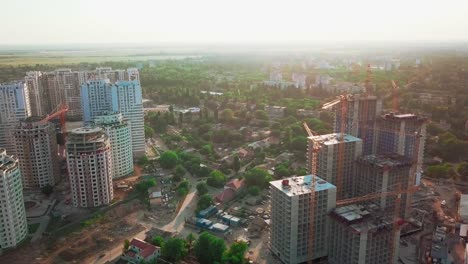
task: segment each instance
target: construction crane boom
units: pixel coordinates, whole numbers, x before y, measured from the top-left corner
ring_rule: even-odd
[[[392,108],[394,113],[397,113],[398,111],[399,106],[398,103],[398,93],[399,87],[395,81],[393,80],[391,81],[393,89],[392,90],[392,98],[393,96],[392,104]]]
[[[316,133],[310,129],[306,122],[304,122],[303,125],[312,143],[311,158],[310,156],[311,162],[311,166],[310,170],[311,178],[311,191],[309,197],[309,233],[308,246],[309,264],[313,263],[312,262],[314,250],[314,243],[315,235],[314,237],[315,229],[315,182],[315,178],[317,174],[317,157],[321,147],[319,142],[315,141],[313,137]]]
[[[343,206],[351,204],[370,200],[374,199],[379,198],[390,196],[412,193],[416,192],[419,188],[416,186],[412,186],[406,190],[401,190],[399,189],[391,191],[373,193],[358,197],[340,200],[337,200],[336,205],[339,206]]]

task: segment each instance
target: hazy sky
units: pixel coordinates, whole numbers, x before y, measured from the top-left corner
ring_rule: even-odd
[[[418,41],[422,40],[439,41],[468,40],[468,0],[341,0],[309,0],[305,1],[287,0],[279,1],[269,0],[94,0],[0,0],[0,7],[2,11],[0,30],[0,44],[52,44],[75,43],[185,43],[281,43],[325,41],[357,41],[366,40],[385,41],[389,40],[402,41]]]

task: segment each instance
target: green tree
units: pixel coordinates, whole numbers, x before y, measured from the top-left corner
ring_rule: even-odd
[[[175,167],[174,175],[173,179],[177,182],[179,182],[185,174],[185,170],[183,166],[179,164]]]
[[[201,181],[203,182],[199,182],[196,186],[197,192],[199,196],[201,196],[207,193],[208,193],[208,187],[206,183],[206,182]]]
[[[157,246],[162,247],[164,244],[164,238],[160,236],[153,236],[151,240],[151,244]]]
[[[246,181],[246,184],[250,186],[257,186],[261,188],[264,188],[268,186],[269,181],[273,180],[266,170],[258,168],[252,168],[244,174],[244,177]]]
[[[208,179],[207,182],[208,185],[214,187],[223,187],[226,181],[226,177],[222,172],[217,170],[213,170],[210,174]]]
[[[258,110],[254,112],[254,115],[256,119],[264,120],[268,120],[269,119],[267,113],[263,110]]]
[[[52,186],[48,184],[44,186],[41,189],[41,191],[44,195],[49,196],[53,193],[53,186]]]
[[[139,158],[138,159],[137,164],[141,166],[144,166],[148,164],[149,162],[149,160],[147,156],[145,155]]]
[[[185,181],[180,182],[178,186],[177,187],[177,192],[180,197],[182,197],[188,194],[189,190],[189,182],[187,180],[183,180]]]
[[[260,193],[260,188],[257,186],[250,186],[248,189],[249,194],[253,196],[258,196]]]
[[[228,108],[224,109],[221,113],[221,117],[220,115],[222,121],[225,122],[231,122],[234,118],[234,114],[233,110],[232,110]]]
[[[144,128],[145,137],[148,138],[148,137],[152,137],[156,134],[155,133],[154,129],[147,125],[145,125]]]
[[[199,211],[203,210],[207,208],[211,205],[213,204],[213,202],[212,198],[209,194],[205,194],[201,196],[200,197],[197,204],[197,211]]]
[[[190,255],[193,249],[194,244],[196,239],[193,233],[189,233],[186,238],[186,242],[188,254]]]
[[[207,232],[203,232],[199,237],[195,246],[195,254],[199,263],[219,263],[222,261],[222,257],[226,249],[225,241]]]
[[[240,161],[240,159],[238,155],[235,155],[233,158],[233,163],[232,168],[237,174],[239,171],[241,166]]]
[[[183,239],[177,238],[169,238],[163,245],[161,249],[161,252],[164,259],[171,262],[178,262],[187,255],[187,251],[186,247],[185,242]]]
[[[126,239],[124,241],[123,251],[125,252],[129,249],[130,245],[130,241]]]
[[[296,136],[298,137],[294,137],[291,142],[290,147],[291,150],[296,151],[305,152],[307,148],[307,138],[304,136]]]
[[[171,151],[165,151],[160,157],[159,161],[162,167],[167,169],[171,169],[175,167],[178,164],[179,160],[178,156],[175,152]]]
[[[248,248],[248,247],[247,243],[243,241],[238,241],[240,242],[235,242],[230,246],[229,250],[225,253],[223,257],[223,261],[224,263],[235,264],[242,264],[246,263],[245,258],[245,254]]]

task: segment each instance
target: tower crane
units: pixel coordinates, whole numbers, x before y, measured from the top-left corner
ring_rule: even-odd
[[[392,104],[392,108],[394,113],[397,113],[398,111],[399,106],[398,105],[398,93],[399,87],[395,81],[393,80],[391,81],[393,89],[392,90],[392,98],[393,96]]]
[[[66,104],[61,104],[50,114],[46,116],[46,117],[39,121],[42,125],[48,122],[53,119],[58,118],[60,119],[61,132],[63,136],[64,141],[63,144],[63,148],[60,152],[63,156],[64,154],[64,148],[66,140],[66,113],[69,109],[68,105]]]
[[[340,113],[341,117],[340,124],[340,132],[337,139],[338,141],[342,141],[342,144],[338,144],[337,170],[336,180],[335,184],[337,188],[337,199],[342,198],[343,194],[343,182],[344,160],[344,155],[345,149],[344,138],[346,131],[347,125],[348,103],[348,95],[339,95],[338,98],[328,103],[325,103],[322,107],[324,110],[332,108],[336,105],[340,104]]]
[[[312,263],[313,253],[314,240],[315,226],[315,182],[316,182],[314,178],[317,176],[317,160],[318,152],[320,151],[321,147],[320,143],[315,140],[314,138],[317,134],[309,128],[309,127],[305,121],[303,125],[309,137],[308,140],[312,141],[312,148],[309,152],[311,156],[310,158],[311,164],[310,170],[311,176],[311,181],[310,185],[311,191],[309,197],[309,215],[310,213],[309,228],[308,251],[310,262],[308,263]]]

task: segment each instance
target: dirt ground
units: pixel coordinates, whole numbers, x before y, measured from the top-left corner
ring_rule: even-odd
[[[142,217],[141,206],[137,201],[126,204],[120,205],[105,213],[104,217],[100,222],[89,227],[57,239],[46,237],[33,244],[26,245],[20,248],[5,253],[2,257],[2,263],[9,263],[28,264],[35,263],[39,264],[60,263],[88,263],[86,259],[100,252],[110,249],[119,244],[122,244],[124,240],[141,231],[145,228],[136,222]]]

